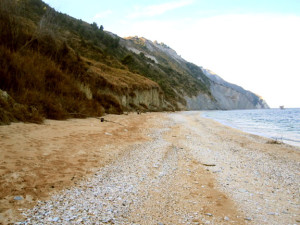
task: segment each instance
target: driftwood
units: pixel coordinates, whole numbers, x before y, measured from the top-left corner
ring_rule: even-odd
[[[216,164],[202,163],[201,162],[202,165],[207,166],[213,166],[211,167],[216,166]]]
[[[126,126],[122,124],[117,122],[107,120],[102,117],[101,119],[100,117],[100,121],[103,122],[109,122],[117,124],[122,126]]]
[[[106,120],[102,117],[100,119],[101,122],[109,122],[121,125],[122,126],[126,126],[122,124],[117,122]],[[89,117],[89,115],[80,113],[68,113],[71,115],[79,115]],[[98,119],[100,118],[97,117],[93,117]]]

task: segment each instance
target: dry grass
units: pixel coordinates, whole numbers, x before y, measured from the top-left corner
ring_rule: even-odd
[[[0,0],[0,28],[0,89],[7,92],[11,97],[11,102],[1,101],[1,109],[0,121],[5,124],[14,121],[42,122],[43,118],[58,119],[65,119],[71,117],[102,116],[104,112],[121,114],[123,109],[119,101],[114,95],[133,95],[134,90],[160,89],[158,84],[142,76],[131,72],[120,62],[116,56],[121,49],[117,50],[118,42],[107,34],[92,30],[89,24],[74,19],[50,9],[45,10],[45,4],[39,0],[18,1],[14,0]],[[79,52],[83,53],[87,58],[80,57]]]
[[[72,74],[65,72],[58,68],[57,64],[47,57],[33,51],[29,51],[21,53],[17,52],[13,52],[3,47],[0,47],[0,55],[1,59],[0,66],[0,88],[7,91],[16,102],[24,106],[23,111],[27,111],[33,107],[39,115],[40,118],[63,119],[71,117],[70,113],[78,113],[74,116],[79,117],[79,115],[98,116],[102,115],[104,111],[103,107],[100,102],[93,100],[89,100],[80,89],[77,81]],[[8,119],[12,121],[17,120],[35,122],[26,117],[20,118],[18,111],[20,110],[10,110],[14,119]],[[9,108],[9,103],[7,103],[5,108]]]
[[[127,70],[123,70],[115,68],[110,67],[104,64],[97,62],[92,65],[89,69],[89,73],[90,73],[97,77],[106,81],[106,85],[111,89],[117,93],[122,94],[125,92],[128,93],[128,91],[133,90],[147,90],[155,88],[156,89],[160,89],[159,85],[153,81],[150,80],[138,74],[135,74]]]
[[[265,143],[269,144],[273,144],[280,145],[284,142],[280,141],[279,142],[276,138],[276,140],[270,140]]]

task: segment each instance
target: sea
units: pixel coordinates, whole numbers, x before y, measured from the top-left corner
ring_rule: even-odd
[[[270,138],[279,141],[292,145],[300,147],[300,108],[287,108],[285,109],[267,109],[245,110],[233,110],[223,111],[219,110],[215,111],[205,111],[201,114],[204,117],[213,119],[223,124],[249,133],[258,135]]]

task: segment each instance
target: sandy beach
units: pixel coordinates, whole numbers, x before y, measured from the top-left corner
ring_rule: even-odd
[[[300,224],[300,148],[283,144],[274,144],[268,139],[239,131],[202,117],[200,112],[179,112],[177,113],[153,113],[104,116],[106,122],[101,123],[99,119],[93,118],[62,121],[46,120],[43,125],[16,123],[0,127],[0,224],[145,224],[256,224]]]

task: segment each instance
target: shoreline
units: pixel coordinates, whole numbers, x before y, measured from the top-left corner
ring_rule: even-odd
[[[97,221],[101,224],[108,220],[117,224],[145,224],[149,223],[178,224],[259,224],[291,224],[299,223],[299,171],[300,159],[299,148],[284,144],[278,145],[267,143],[269,139],[247,133],[228,127],[208,118],[200,117],[201,112],[180,112],[176,113],[148,113],[140,115],[133,114],[117,116],[109,115],[104,118],[121,124],[103,123],[96,119],[74,119],[66,121],[46,121],[44,125],[28,124],[14,124],[0,128],[1,158],[1,206],[0,223],[16,222],[24,220],[33,222],[38,218],[48,224],[55,222],[64,224],[75,223],[81,219],[86,224]],[[84,204],[86,208],[96,208],[88,213],[76,208],[82,199],[87,199]],[[99,209],[93,205],[95,201],[104,203]],[[25,206],[29,208],[36,206],[35,211],[27,210]],[[49,210],[50,205],[55,205],[56,210]],[[15,196],[20,196],[22,200],[15,200]],[[68,208],[62,209],[64,204],[69,204]],[[25,213],[26,217],[21,218],[21,213]],[[70,215],[78,215],[73,220]],[[80,210],[74,213],[69,209]],[[38,211],[44,213],[38,217]],[[77,197],[72,196],[77,192]]]
[[[286,144],[275,144],[269,141],[272,139],[252,134],[246,133],[238,129],[229,127],[221,123],[209,118],[199,117],[199,112],[187,112],[186,114],[190,116],[189,127],[197,127],[196,132],[199,132],[199,125],[203,126],[203,131],[209,130],[208,134],[203,132],[191,141],[200,145],[202,150],[194,152],[194,156],[201,160],[210,159],[209,164],[215,164],[215,167],[210,167],[209,170],[216,175],[219,184],[218,188],[229,195],[239,206],[249,220],[248,222],[254,224],[295,224],[299,223],[300,211],[299,201],[300,161],[300,148],[298,147]],[[207,143],[207,140],[216,140],[211,142]],[[186,146],[190,145],[185,142]]]
[[[287,130],[287,135],[282,135],[286,132],[279,132],[276,130],[272,130],[272,127],[268,127],[258,130],[254,127],[259,126],[263,125],[262,124],[255,121],[249,122],[249,118],[246,117],[245,123],[242,124],[231,121],[228,117],[229,116],[225,114],[225,119],[220,118],[218,114],[216,119],[215,117],[209,115],[210,112],[214,112],[212,111],[203,111],[204,115],[202,114],[204,118],[213,119],[213,120],[222,124],[229,127],[240,130],[243,132],[268,138],[278,143],[282,143],[298,147],[300,148],[300,144],[299,135],[297,138],[294,133],[289,133]],[[275,108],[271,108],[273,109],[260,109],[238,110],[227,110],[224,112],[239,112],[239,111],[243,112],[248,111],[252,112],[259,111],[266,111],[271,110],[271,111],[275,110],[279,112],[282,112],[282,110]],[[288,108],[285,110],[299,110],[300,108]],[[268,132],[262,132],[265,128]],[[291,134],[293,137],[293,139],[290,139]],[[281,127],[282,130],[285,127]],[[238,115],[233,115],[234,117]],[[258,116],[260,116],[259,113]],[[256,126],[253,125],[255,124]]]

